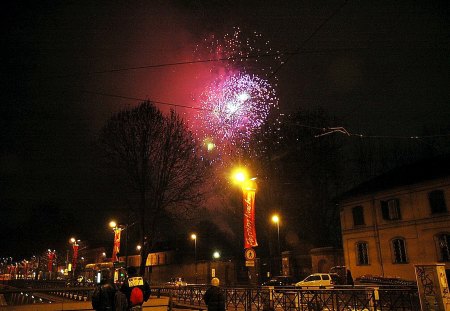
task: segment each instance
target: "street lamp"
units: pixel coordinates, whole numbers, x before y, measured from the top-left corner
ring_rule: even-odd
[[[248,178],[248,174],[246,170],[242,168],[239,168],[233,171],[232,176],[233,181],[241,186],[243,198],[243,221],[244,243],[246,266],[249,267],[248,273],[249,281],[256,280],[255,260],[256,256],[253,247],[259,246],[256,239],[255,210],[255,206],[256,182],[256,178]],[[247,254],[252,254],[251,256]]]
[[[120,237],[122,228],[118,227],[115,221],[110,221],[109,226],[113,229],[114,233],[114,239],[113,246],[112,259],[110,259],[114,262],[118,261],[118,257],[117,254],[119,253],[120,249]]]
[[[276,223],[277,227],[277,231],[278,245],[278,253],[280,257],[280,261],[281,259],[280,242],[280,233],[279,226],[280,220],[279,216],[275,214],[275,215],[272,216],[272,222]],[[281,268],[282,266],[280,262],[280,275],[282,274],[281,272]]]
[[[191,239],[194,240],[194,257],[195,273],[195,282],[197,285],[197,236],[194,232],[192,235],[191,233]]]
[[[74,237],[71,237],[69,241],[72,245],[73,249],[72,264],[72,275],[74,278],[75,274],[75,269],[76,271],[78,253],[79,245],[80,240],[78,240]]]
[[[215,251],[213,254],[213,258],[215,259],[219,259],[220,257],[221,256],[219,251]]]
[[[136,222],[129,224],[128,223],[124,224],[118,224],[113,220],[109,222],[109,227],[111,227],[114,231],[114,241],[113,256],[112,261],[118,261],[117,254],[120,250],[120,239],[121,231],[126,231],[125,240],[125,268],[129,267],[128,266],[128,246],[129,234],[128,229],[137,223],[138,222]]]
[[[191,239],[194,240],[194,257],[195,255],[194,259],[196,263],[197,259],[197,236],[194,232],[192,235],[191,233]]]

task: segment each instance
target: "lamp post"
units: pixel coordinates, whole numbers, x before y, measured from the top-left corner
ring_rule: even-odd
[[[77,238],[72,237],[69,241],[72,245],[73,249],[72,264],[72,277],[76,276],[75,275],[75,271],[77,266],[78,253],[79,245],[80,240],[75,239]]]
[[[197,236],[194,232],[192,235],[191,233],[191,239],[194,240],[194,260],[196,263],[197,259]]]
[[[276,223],[277,227],[277,231],[278,249],[278,253],[280,257],[280,261],[281,263],[281,258],[280,241],[280,233],[279,226],[280,220],[279,216],[275,214],[275,215],[272,216],[272,222]],[[282,266],[280,262],[280,275],[282,274],[281,269]]]
[[[116,222],[114,221],[110,221],[109,226],[113,229],[114,233],[114,240],[112,256],[112,261],[114,262],[118,261],[118,257],[117,255],[120,251],[120,240],[122,228],[122,226],[118,226]]]
[[[256,284],[257,280],[257,276],[255,266],[256,253],[252,248],[258,246],[256,238],[255,208],[256,178],[250,178],[249,180],[246,170],[239,168],[233,172],[233,181],[241,186],[243,197],[243,224],[244,238],[245,260],[245,264],[248,268],[248,275],[250,283]]]
[[[126,235],[125,236],[125,268],[129,267],[128,266],[128,244],[129,228],[136,224],[138,222],[136,222],[129,224],[128,223],[124,224],[118,224],[113,220],[109,222],[109,226],[114,230],[114,244],[112,261],[118,261],[117,255],[120,251],[120,241],[121,231],[125,231]]]
[[[195,282],[197,285],[197,280],[198,276],[197,275],[197,236],[194,232],[192,235],[191,233],[191,239],[194,240],[194,256],[195,274]]]

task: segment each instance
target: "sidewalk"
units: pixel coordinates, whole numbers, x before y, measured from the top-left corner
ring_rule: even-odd
[[[0,311],[39,311],[74,310],[93,310],[92,305],[90,301],[86,302],[77,302],[66,300],[67,301],[57,303],[47,304],[37,304],[18,306],[7,306],[9,307],[0,306]],[[168,307],[169,298],[167,297],[156,298],[156,296],[152,296],[144,305],[143,310],[154,311],[167,311]]]

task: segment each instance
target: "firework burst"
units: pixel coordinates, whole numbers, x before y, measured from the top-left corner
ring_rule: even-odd
[[[231,72],[239,71],[246,72],[251,72],[260,76],[267,77],[273,74],[274,67],[282,63],[282,57],[280,52],[272,49],[269,41],[264,39],[261,33],[254,31],[247,35],[238,27],[234,27],[232,32],[227,33],[223,36],[219,36],[212,34],[203,40],[201,44],[197,45],[194,53],[198,59],[202,59],[223,60],[220,62],[213,62],[210,70],[221,75],[225,75]]]
[[[203,124],[201,136],[206,137],[212,137],[216,146],[224,152],[244,148],[248,146],[251,134],[263,124],[273,108],[278,105],[278,100],[274,88],[265,80],[253,75],[242,73],[231,75],[222,81],[211,84],[207,90],[203,95],[202,104],[203,111],[199,115],[199,121]]]
[[[273,74],[274,67],[281,63],[280,54],[272,50],[269,43],[260,33],[254,32],[246,37],[239,27],[235,27],[232,32],[220,37],[212,35],[205,39],[197,47],[195,54],[202,59],[221,60],[210,62],[210,77],[213,82],[209,84],[197,99],[202,110],[196,117],[194,130],[203,141],[207,150],[212,151],[216,150],[218,158],[223,159],[231,155],[236,155],[249,152],[250,140],[253,134],[260,130],[270,114],[278,108],[278,100],[274,86],[269,82],[269,78],[276,83],[276,78]]]

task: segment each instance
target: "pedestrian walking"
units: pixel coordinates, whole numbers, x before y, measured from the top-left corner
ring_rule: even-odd
[[[115,296],[117,288],[114,284],[111,279],[109,270],[103,270],[101,273],[101,281],[96,287],[93,294],[92,299],[92,305],[94,310],[101,311],[114,311],[115,309],[114,304]]]
[[[128,275],[123,284],[120,290],[126,297],[128,306],[128,310],[136,311],[138,310],[142,310],[142,304],[149,299],[150,295],[150,287],[147,281],[137,274],[137,271],[135,267],[129,267],[127,270]]]
[[[225,311],[225,297],[222,291],[219,286],[220,282],[218,278],[213,278],[211,281],[211,285],[207,290],[204,295],[203,298],[208,308],[208,311]]]
[[[354,285],[354,281],[350,270],[347,270],[346,281],[347,285],[355,286]]]

